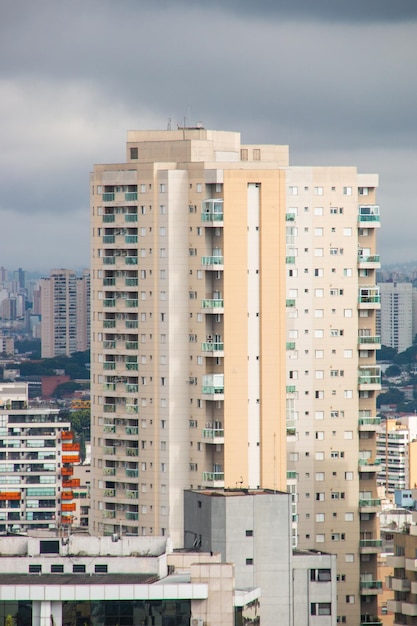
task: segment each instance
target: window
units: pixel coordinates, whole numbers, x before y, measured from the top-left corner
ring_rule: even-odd
[[[316,534],[316,543],[324,543],[325,541],[325,535],[323,534]]]
[[[73,564],[73,568],[72,569],[73,573],[85,573],[86,571],[86,566],[83,564]]]
[[[314,276],[317,277],[323,277],[324,273],[324,272],[323,268],[316,268],[314,271]]]
[[[253,565],[253,558],[246,558],[246,565]]]
[[[319,215],[319,216],[323,215],[323,207],[315,207],[314,210],[314,215]]]
[[[316,440],[324,440],[324,431],[316,431],[315,436]]]
[[[345,562],[354,562],[355,558],[353,553],[346,553],[345,556]]]
[[[317,318],[323,318],[324,316],[324,310],[322,309],[315,309],[314,312],[314,317]]]
[[[324,351],[322,350],[315,350],[315,358],[320,359],[324,358]]]
[[[320,420],[324,419],[324,412],[322,411],[315,411],[315,418],[316,420]],[[324,394],[323,392],[323,396],[324,398]]]
[[[346,603],[351,603],[351,604],[355,603],[355,596],[353,595],[346,595]]]
[[[315,289],[314,293],[315,297],[323,297],[324,295],[324,290],[322,289]]]
[[[254,148],[253,151],[253,161],[260,161],[261,159],[261,150],[258,148]]]
[[[316,501],[324,501],[325,499],[325,493],[323,492],[317,492],[316,495]]]
[[[196,191],[197,193],[201,193],[202,191],[202,185],[201,183],[197,183],[196,186]]]
[[[324,481],[325,479],[325,473],[323,472],[316,472],[315,476],[315,480],[318,481]]]
[[[346,440],[353,439],[353,431],[344,431],[344,439]]]
[[[347,318],[351,318],[352,316],[352,309],[344,309],[344,317]]]
[[[345,473],[345,480],[350,481],[352,481],[354,478],[354,473],[350,471],[346,472]]]
[[[324,377],[324,371],[322,370],[316,370],[315,373],[315,378],[318,379],[323,379]]]
[[[317,603],[311,603],[310,606],[310,611],[311,615],[331,615],[331,603],[325,602],[321,602]]]
[[[323,195],[323,187],[319,186],[314,188],[314,194],[317,195]]]
[[[344,398],[347,399],[352,399],[353,397],[353,390],[344,390]]]
[[[320,451],[319,451],[315,453],[315,459],[316,461],[320,461],[324,460],[325,456],[324,452]]]
[[[166,187],[165,183],[161,183],[159,187],[160,192],[163,193],[166,191]]]
[[[315,517],[315,521],[319,523],[321,523],[325,521],[325,514],[323,513],[316,513]]]
[[[41,540],[40,543],[40,554],[59,554],[59,541],[53,540]]]
[[[348,195],[348,196],[352,195],[352,187],[343,187],[343,195]]]
[[[50,569],[51,573],[64,573],[64,566],[61,564],[52,564]]]
[[[331,581],[331,570],[329,569],[311,569],[310,572],[310,579],[311,581],[320,582],[327,582]]]
[[[324,390],[316,390],[315,393],[315,398],[318,399],[324,399]]]
[[[346,236],[352,236],[352,228],[348,227],[349,228],[344,228],[343,231],[343,235]]]
[[[353,351],[349,349],[345,349],[343,354],[344,356],[344,358],[352,358],[353,355]]]
[[[108,571],[108,565],[106,564],[95,564],[95,573],[107,573]]]
[[[323,248],[315,248],[314,251],[314,256],[317,257],[322,257],[324,252]]]
[[[42,571],[42,566],[39,564],[30,564],[29,567],[29,573],[41,573]]]
[[[292,196],[298,195],[298,187],[296,186],[290,186],[289,189],[289,195],[294,195]]]
[[[314,235],[317,236],[323,236],[323,232],[324,232],[323,228],[319,227],[315,228],[314,229]]]
[[[246,530],[245,532],[245,536],[248,537],[253,537],[253,530]]]

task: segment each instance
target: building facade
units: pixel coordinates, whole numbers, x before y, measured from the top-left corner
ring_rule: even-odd
[[[109,534],[119,529],[128,534],[163,534],[169,531],[176,545],[181,546],[183,538],[183,492],[184,488],[245,486],[285,489],[286,476],[285,439],[285,349],[285,309],[283,296],[285,277],[285,169],[288,164],[288,149],[281,146],[241,146],[239,133],[187,129],[176,131],[131,131],[128,136],[126,164],[96,166],[92,178],[92,433],[92,533]]]
[[[379,208],[376,203],[377,176],[358,174],[355,168],[297,168],[289,169],[287,185],[287,302],[287,395],[288,469],[297,479],[297,525],[295,542],[302,549],[320,549],[337,554],[338,572],[338,622],[355,625],[364,622],[367,615],[377,616],[377,554],[380,548],[378,542],[377,514],[380,502],[376,490],[376,429],[380,419],[376,417],[376,396],[380,388],[380,369],[376,364],[376,349],[380,347],[380,339],[375,330],[375,314],[380,306],[380,295],[375,283],[379,257],[376,253],[376,231],[380,225]]]
[[[56,529],[73,523],[75,504],[73,500],[73,488],[79,486],[79,480],[72,479],[73,464],[79,462],[79,444],[73,442],[73,435],[70,429],[70,423],[61,421],[57,409],[31,407],[28,403],[28,387],[26,383],[0,383],[0,533],[19,533],[34,529]]]
[[[90,280],[88,272],[84,272],[83,277],[78,277],[72,270],[60,269],[51,271],[49,277],[41,279],[41,344],[42,358],[51,358],[57,356],[68,356],[75,352],[87,350],[89,346],[89,336]]]

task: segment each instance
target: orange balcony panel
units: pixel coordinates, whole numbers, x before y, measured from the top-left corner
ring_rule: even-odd
[[[19,492],[1,492],[0,495],[0,500],[20,500],[21,496],[21,493]]]
[[[79,463],[80,459],[79,455],[74,455],[70,456],[64,455],[62,457],[62,462],[65,463]]]
[[[62,524],[71,524],[73,520],[73,517],[71,516],[62,516],[61,521]]]
[[[71,491],[65,491],[63,492],[62,493],[62,500],[72,500],[73,498],[73,492]]]
[[[62,488],[71,488],[80,487],[80,479],[76,478],[72,478],[72,479],[64,481],[62,486],[64,487]]]
[[[72,440],[73,438],[73,433],[70,431],[63,431],[62,430],[61,435],[62,440]]]
[[[62,503],[61,506],[61,511],[66,512],[71,512],[76,510],[76,504],[74,503]]]
[[[80,444],[78,443],[63,443],[62,446],[62,450],[65,451],[75,451],[79,452],[80,450]]]
[[[72,476],[73,472],[73,468],[71,467],[63,467],[61,470],[61,475],[64,476]]]

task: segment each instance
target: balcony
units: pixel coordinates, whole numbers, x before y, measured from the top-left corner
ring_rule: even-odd
[[[201,262],[203,267],[208,270],[223,270],[224,268],[224,257],[221,255],[215,256],[217,255],[213,256],[203,256]]]
[[[382,592],[382,581],[374,580],[360,580],[360,595],[374,595],[378,594]]]
[[[206,342],[202,343],[202,352],[209,356],[221,357],[224,356],[224,344],[221,342]]]
[[[295,350],[296,347],[296,343],[294,342],[286,342],[286,350]]]
[[[126,383],[125,384],[125,389],[127,393],[137,393],[139,388],[138,384]]]
[[[103,497],[115,497],[116,495],[116,490],[114,489],[104,489],[103,493]]]
[[[116,389],[116,383],[106,383],[104,384],[103,385],[103,390],[106,391],[115,391]]]
[[[401,612],[403,615],[410,616],[414,617],[417,616],[417,603],[411,602],[402,602],[402,605]]]
[[[202,302],[202,309],[203,309],[205,313],[223,313],[224,311],[224,300],[222,299],[203,299]]]
[[[106,519],[114,519],[116,516],[116,511],[112,510],[104,510],[103,513],[103,518]]]
[[[381,347],[381,337],[379,336],[359,336],[358,338],[358,342],[359,348],[365,347],[366,348],[375,350],[379,350]]]
[[[377,391],[381,389],[381,370],[380,366],[365,366],[359,368],[358,377],[358,386],[359,390],[364,390]]]
[[[370,228],[380,227],[380,211],[378,205],[360,205],[358,208],[358,218],[359,226]]]
[[[286,256],[285,262],[287,263],[285,264],[295,264],[295,256]]]
[[[363,255],[360,250],[358,258],[358,269],[378,269],[381,267],[380,260],[380,255]]]
[[[129,213],[125,214],[125,221],[128,222],[132,223],[133,222],[137,222],[138,220],[138,215],[135,213]]]
[[[202,437],[205,443],[210,444],[224,444],[224,429],[206,428],[202,430]]]
[[[138,278],[136,277],[126,277],[125,280],[125,285],[128,286],[138,286]]]
[[[209,487],[213,487],[224,488],[224,472],[203,472],[202,479],[203,485]]]
[[[296,300],[294,299],[286,299],[286,307],[288,308],[295,307],[296,305]]]
[[[114,192],[107,192],[102,194],[102,198],[103,202],[112,202],[115,200],[115,196]]]
[[[139,431],[139,429],[136,425],[135,427],[131,426],[126,426],[125,429],[125,433],[128,435],[138,435]]]
[[[114,456],[116,452],[116,451],[115,447],[109,446],[105,446],[103,449],[103,454],[105,455],[109,455]]]
[[[132,512],[128,511],[127,513],[126,511],[126,519],[128,520],[137,521],[139,518],[139,513],[137,512]]]
[[[103,300],[103,303],[104,307],[115,307],[116,305],[116,299],[114,298],[107,298]]]
[[[125,365],[126,369],[129,370],[134,371],[138,371],[138,363],[130,362],[126,362]]]
[[[103,341],[103,349],[106,350],[111,350],[116,348],[116,341]]]
[[[116,326],[116,321],[115,319],[111,319],[109,320],[104,320],[103,323],[103,327],[106,328],[115,328]]]
[[[102,238],[102,239],[103,244],[114,244],[115,242],[115,236],[113,235],[104,235]]]
[[[204,222],[205,226],[223,226],[223,199],[210,199],[203,201],[202,206],[201,220]]]
[[[405,556],[401,556],[387,555],[386,562],[386,563],[388,567],[392,567],[398,569],[405,569]]]
[[[126,256],[125,259],[125,264],[128,265],[137,265],[138,263],[138,257],[136,256]]]
[[[382,540],[372,539],[361,539],[359,544],[360,548],[360,554],[370,554],[379,553],[382,547]]]
[[[114,361],[105,361],[107,362],[103,362],[103,369],[106,370],[115,370],[116,368],[116,362]]]
[[[287,385],[286,388],[286,393],[295,393],[296,391],[296,386],[294,385]]]
[[[104,467],[103,472],[104,475],[113,476],[117,475],[116,474],[116,468],[112,467]]]
[[[365,286],[359,288],[358,301],[358,309],[380,309],[381,298],[379,288],[375,286]]]
[[[130,404],[126,403],[125,407],[126,413],[133,414],[138,414],[138,405],[136,404]]]
[[[104,404],[103,407],[104,412],[109,413],[115,413],[116,411],[116,405],[114,404]]]
[[[411,589],[411,581],[407,578],[398,578],[391,576],[387,578],[388,588],[394,591],[405,592],[409,592]]]
[[[138,448],[126,448],[126,455],[129,456],[135,457],[139,456],[138,453]]]
[[[138,491],[136,490],[126,490],[125,494],[128,499],[138,499]]]
[[[131,191],[129,192],[125,192],[125,199],[127,202],[132,201],[137,201],[137,192],[133,192]],[[125,217],[126,217],[129,215],[137,215],[135,214],[126,214]]]
[[[139,474],[139,470],[137,469],[126,469],[126,477],[133,478],[138,478]]]
[[[378,616],[371,616],[367,614],[366,615],[362,615],[361,618],[360,626],[383,626],[383,622],[378,619]]]
[[[126,308],[137,308],[138,306],[138,299],[126,299],[124,300]]]
[[[224,374],[210,374],[202,377],[202,394],[206,397],[203,399],[210,400],[224,400]]]
[[[125,327],[128,329],[137,329],[138,327],[138,320],[125,320]]]
[[[407,570],[416,572],[417,570],[417,558],[415,559],[406,558],[405,561],[405,569]]]
[[[114,434],[116,431],[116,426],[112,425],[105,425],[103,428],[103,432],[105,433],[109,433]]]
[[[137,244],[138,242],[138,236],[136,235],[125,235],[125,243],[128,244]]]
[[[381,417],[362,417],[364,418],[359,418],[358,423],[359,431],[375,431],[376,427],[380,425],[381,421]]]
[[[285,218],[285,219],[287,222],[291,222],[295,221],[296,216],[295,213],[286,213]]]
[[[103,286],[115,286],[116,284],[116,278],[114,277],[106,277],[104,278],[103,279]]]
[[[111,223],[115,222],[115,215],[113,214],[104,214],[102,217],[103,224],[104,223]]]
[[[115,257],[113,256],[106,256],[104,257],[103,258],[103,264],[106,265],[115,265]]]
[[[377,458],[371,459],[372,458],[362,459],[360,457],[359,462],[359,472],[379,472],[381,468],[380,469],[381,463],[381,458]]]
[[[381,503],[381,499],[377,498],[373,498],[368,499],[360,499],[359,502],[359,509],[361,513],[376,513],[380,509]]]
[[[132,341],[127,341],[125,345],[126,349],[129,350],[137,350],[138,348],[138,342]]]

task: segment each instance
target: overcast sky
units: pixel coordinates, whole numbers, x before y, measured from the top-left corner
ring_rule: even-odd
[[[94,163],[123,161],[127,129],[166,128],[170,118],[174,127],[186,117],[189,125],[201,120],[206,128],[241,131],[243,142],[290,144],[290,161],[296,165],[357,165],[361,172],[377,172],[380,176],[379,201],[383,218],[378,244],[384,263],[417,261],[416,231],[417,221],[417,0],[285,0],[0,0],[0,266],[45,271],[53,267],[89,266],[89,174]]]

